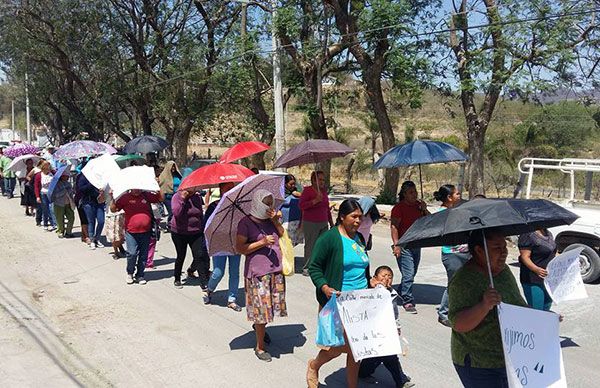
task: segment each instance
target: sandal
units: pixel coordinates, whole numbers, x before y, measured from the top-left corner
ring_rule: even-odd
[[[271,339],[269,335],[265,329],[265,334],[263,339],[264,343],[268,345],[271,344]],[[255,332],[256,328],[255,330],[255,324],[253,324],[252,327]]]
[[[238,312],[242,311],[242,307],[241,307],[234,302],[231,302],[227,304],[227,307],[237,312]]]
[[[255,354],[259,360],[267,362],[271,362],[272,360],[271,354],[266,351],[260,351],[256,349],[255,350]]]

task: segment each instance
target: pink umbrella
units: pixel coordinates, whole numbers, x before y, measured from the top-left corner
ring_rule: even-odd
[[[30,154],[34,154],[38,152],[38,149],[39,148],[27,143],[18,143],[8,147],[4,150],[4,154],[10,158],[14,158],[25,155]]]

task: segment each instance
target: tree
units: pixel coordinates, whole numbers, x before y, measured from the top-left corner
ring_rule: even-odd
[[[369,108],[373,113],[378,125],[382,140],[383,150],[386,151],[395,146],[396,140],[384,97],[382,81],[388,79],[405,94],[416,96],[420,87],[420,74],[424,70],[426,62],[417,55],[417,48],[423,44],[429,45],[428,41],[421,41],[403,38],[407,32],[414,28],[421,17],[431,15],[427,9],[433,1],[400,1],[378,0],[373,1],[325,0],[334,12],[337,28],[342,36],[343,42],[360,66],[361,76],[366,92]],[[398,169],[387,169],[385,173],[384,192],[396,193],[398,184],[399,174]]]
[[[484,189],[484,156],[486,132],[492,119],[495,108],[504,89],[518,89],[526,94],[547,86],[567,83],[572,87],[577,77],[573,71],[575,66],[583,63],[576,59],[585,59],[586,48],[597,39],[598,30],[594,14],[586,2],[575,3],[568,1],[540,1],[532,2],[512,0],[500,2],[493,0],[474,1],[453,0],[453,14],[451,18],[449,39],[442,41],[453,53],[455,70],[458,77],[461,103],[467,128],[468,147],[471,159],[469,171],[468,190],[471,195],[482,193]],[[477,28],[472,26],[488,22],[487,27]],[[482,96],[481,104],[476,101],[480,92]],[[526,23],[521,20],[534,19]]]

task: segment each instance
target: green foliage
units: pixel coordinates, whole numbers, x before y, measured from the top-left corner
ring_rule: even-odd
[[[396,197],[397,199],[396,193],[383,189],[376,198],[375,200],[377,204],[395,205],[396,201]]]

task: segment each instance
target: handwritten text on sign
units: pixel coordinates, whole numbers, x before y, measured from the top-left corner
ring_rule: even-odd
[[[567,386],[565,376],[560,345],[558,314],[502,303],[498,309],[498,313],[508,378],[510,388],[532,387],[536,388],[543,387],[561,388]]]
[[[544,280],[544,284],[548,293],[554,302],[559,303],[565,301],[581,299],[587,298],[588,296],[584,286],[580,271],[579,255],[584,248],[579,248],[565,252],[551,260],[547,267],[548,275]]]
[[[347,337],[354,357],[356,361],[368,358],[399,354],[401,353],[401,346],[395,322],[391,296],[390,292],[382,287],[371,289],[343,292],[337,299],[338,308]]]

